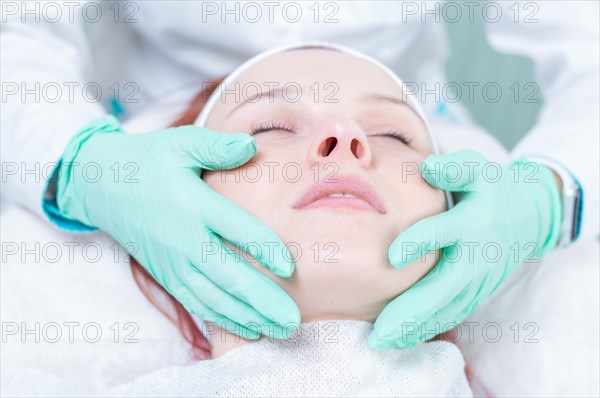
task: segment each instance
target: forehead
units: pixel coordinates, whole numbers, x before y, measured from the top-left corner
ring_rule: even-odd
[[[275,54],[255,64],[235,79],[241,83],[248,82],[269,80],[284,82],[288,81],[301,83],[322,82],[329,82],[339,85],[341,89],[345,87],[360,88],[386,88],[390,94],[395,90],[397,94],[402,94],[401,89],[388,74],[376,65],[364,59],[346,53],[324,49],[303,49]]]
[[[251,97],[258,92],[267,92],[272,88],[284,89],[291,96],[299,96],[303,99],[309,99],[313,102],[333,102],[342,104],[348,101],[354,101],[359,97],[368,94],[390,95],[399,98],[405,98],[401,87],[391,76],[378,66],[367,60],[346,53],[324,49],[300,49],[271,55],[248,68],[226,86],[225,91],[216,102],[210,118],[222,116],[230,111],[242,101]],[[226,93],[236,93],[230,96]]]

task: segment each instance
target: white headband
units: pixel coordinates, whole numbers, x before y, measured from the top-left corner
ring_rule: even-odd
[[[426,117],[420,106],[408,92],[402,80],[386,66],[373,58],[362,53],[343,46],[326,42],[316,41],[302,41],[302,42],[287,44],[260,53],[243,63],[224,79],[213,92],[195,121],[194,125],[204,127],[211,112],[217,102],[221,96],[224,89],[233,82],[245,71],[259,62],[273,55],[284,52],[294,50],[298,50],[306,48],[321,48],[334,50],[351,55],[369,62],[375,65],[388,74],[401,88],[407,102],[423,121],[430,138],[434,153],[439,154],[439,148],[436,140],[432,133]],[[446,197],[449,209],[453,204],[453,200],[449,192],[446,192]]]

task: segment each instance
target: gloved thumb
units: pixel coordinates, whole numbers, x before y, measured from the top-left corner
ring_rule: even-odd
[[[248,134],[240,133],[221,133],[205,128],[189,125],[169,129],[169,144],[177,149],[184,158],[185,164],[190,167],[196,167],[208,170],[228,169],[239,167],[251,159],[256,153],[256,146],[254,138]]]
[[[476,177],[481,169],[488,161],[475,151],[469,150],[464,150],[448,154],[436,155],[429,155],[423,162],[421,166],[421,172],[422,176],[429,184],[438,189],[455,192],[467,189],[470,184],[474,182]]]
[[[455,209],[450,210],[433,216],[431,216],[417,222],[408,228],[395,239],[388,250],[388,257],[391,265],[398,269],[402,269],[416,261],[424,255],[428,253],[456,243],[459,238],[459,231],[455,229],[457,224],[455,220]]]

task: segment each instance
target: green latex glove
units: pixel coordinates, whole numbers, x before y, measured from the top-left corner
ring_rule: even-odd
[[[387,305],[376,321],[374,330],[369,337],[370,348],[382,350],[393,347],[407,348],[454,327],[472,313],[482,301],[491,295],[507,276],[523,262],[541,256],[556,246],[559,237],[561,218],[561,203],[557,185],[552,173],[548,168],[532,162],[518,161],[501,166],[489,162],[474,151],[461,151],[445,155],[431,155],[422,163],[421,174],[430,185],[440,189],[456,192],[457,204],[450,210],[419,221],[402,233],[389,248],[389,260],[394,267],[402,268],[418,260],[425,253],[443,248],[441,259],[431,272],[409,289]]]
[[[254,138],[246,134],[222,134],[194,126],[171,128],[145,134],[125,134],[114,117],[108,115],[86,126],[71,139],[65,151],[57,185],[57,201],[60,211],[66,216],[107,232],[133,255],[165,289],[184,305],[189,312],[247,338],[259,338],[258,327],[246,327],[253,322],[259,325],[263,334],[278,338],[288,337],[294,324],[301,322],[297,305],[280,287],[225,246],[219,237],[226,239],[241,248],[247,247],[254,257],[278,276],[287,277],[293,272],[294,264],[285,245],[274,232],[243,210],[213,191],[199,176],[203,169],[232,168],[245,163],[256,154]],[[94,171],[100,169],[103,175],[96,182],[95,173],[82,173],[86,164],[95,164]]]

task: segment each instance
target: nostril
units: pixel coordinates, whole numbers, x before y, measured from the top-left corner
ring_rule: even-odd
[[[324,157],[328,157],[331,153],[335,148],[337,144],[338,139],[334,137],[330,137],[323,141],[319,149],[319,154]]]
[[[364,150],[362,144],[357,139],[353,139],[350,145],[352,154],[358,159],[360,159],[363,155]]]

